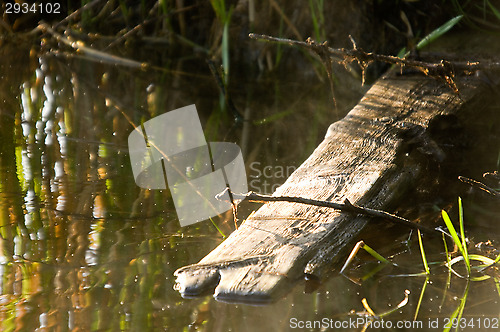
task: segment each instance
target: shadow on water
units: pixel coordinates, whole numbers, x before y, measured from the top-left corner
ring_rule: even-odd
[[[430,278],[412,275],[423,270],[416,237],[392,228],[386,230],[392,235],[386,239],[364,237],[365,242],[400,266],[386,267],[371,277],[370,272],[381,265],[362,253],[347,274],[359,285],[344,277],[333,277],[306,293],[311,283],[299,286],[284,299],[265,307],[218,303],[211,298],[183,299],[174,288],[173,272],[179,267],[196,262],[224,239],[209,220],[180,229],[169,191],[142,190],[135,185],[128,156],[127,137],[134,127],[159,114],[196,103],[208,141],[234,141],[242,147],[251,190],[270,194],[312,151],[336,117],[332,112],[328,86],[309,73],[280,77],[241,78],[232,84],[231,93],[239,109],[250,113],[250,121],[238,128],[220,100],[219,91],[202,58],[163,59],[162,70],[138,70],[49,53],[41,55],[20,46],[2,48],[0,98],[0,328],[6,331],[59,330],[159,330],[254,331],[283,331],[316,320],[322,323],[309,329],[331,328],[360,331],[368,318],[362,299],[378,314],[398,305],[405,297],[405,289],[410,291],[408,304],[384,319],[410,323],[416,318],[426,330],[437,320],[440,329],[457,308],[468,289],[465,317],[474,324],[499,324],[500,292],[498,270],[493,271],[494,279],[469,283],[449,273],[437,263]],[[481,251],[490,250],[489,257],[498,256],[498,204],[460,184],[429,197],[425,190],[415,195],[419,200],[418,210],[411,204],[400,213],[414,213],[415,219],[439,219],[439,208],[448,208],[457,192],[464,195],[467,230]],[[443,242],[423,238],[429,262],[445,262]],[[228,213],[213,220],[226,236],[234,229],[232,214]],[[475,169],[469,173],[477,175],[498,166],[485,146],[489,169]],[[242,207],[240,218],[253,209],[254,205]],[[358,101],[354,97],[345,102],[347,109]],[[393,325],[378,325],[388,330],[399,330]],[[425,284],[421,305],[417,308]],[[478,157],[472,165],[481,164]]]

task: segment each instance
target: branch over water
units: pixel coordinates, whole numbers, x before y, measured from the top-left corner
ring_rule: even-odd
[[[242,200],[246,199],[251,202],[289,202],[316,206],[336,209],[341,211],[382,218],[397,224],[405,226],[413,229],[417,229],[432,234],[439,234],[443,233],[451,238],[449,234],[440,228],[431,228],[411,221],[407,219],[391,213],[382,210],[378,210],[360,206],[352,203],[346,198],[343,203],[318,200],[300,197],[284,196],[272,196],[259,194],[251,191],[247,193],[241,194],[232,193],[233,200]],[[216,196],[219,200],[226,192],[230,192],[230,188],[227,188]]]

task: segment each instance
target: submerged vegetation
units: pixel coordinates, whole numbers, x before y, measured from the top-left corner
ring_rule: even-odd
[[[499,7],[495,1],[450,1],[448,6],[432,1],[263,1],[94,0],[90,1],[61,1],[61,13],[7,13],[5,0],[0,21],[0,211],[0,328],[7,331],[52,328],[71,330],[209,329],[219,326],[240,330],[258,317],[269,330],[284,330],[289,326],[288,317],[314,319],[322,315],[345,319],[351,311],[373,318],[435,318],[492,317],[499,302],[498,207],[473,190],[455,185],[449,193],[430,193],[409,213],[419,212],[418,220],[430,221],[458,194],[468,196],[473,222],[467,222],[468,236],[485,240],[472,247],[464,232],[464,213],[460,200],[458,233],[444,209],[441,216],[453,237],[453,253],[448,248],[450,241],[437,244],[418,237],[420,256],[407,238],[374,246],[394,270],[411,269],[399,278],[391,278],[391,272],[370,271],[356,280],[359,286],[341,278],[328,279],[314,295],[296,292],[276,305],[264,309],[220,304],[208,298],[185,301],[172,287],[175,268],[198,260],[234,230],[231,212],[207,222],[180,229],[168,191],[147,191],[134,186],[127,151],[127,135],[134,127],[163,112],[194,103],[198,106],[206,135],[212,140],[238,141],[248,166],[256,163],[265,167],[294,167],[301,163],[320,142],[329,124],[347,112],[367,89],[361,85],[362,72],[355,66],[331,63],[335,73],[332,77],[339,114],[334,114],[327,74],[322,61],[304,49],[249,40],[249,32],[303,41],[310,36],[335,48],[353,48],[349,36],[365,51],[390,56],[412,50],[425,51],[436,36],[483,31],[492,36],[500,31]],[[500,166],[500,151],[490,151],[474,161],[482,167],[460,175],[477,176]],[[371,84],[389,65],[374,63],[366,69],[366,83]],[[241,115],[251,121],[237,122],[228,103],[228,95]],[[210,59],[220,75],[222,90],[205,61]],[[498,45],[485,42],[489,50],[473,49],[479,53],[494,54]],[[425,272],[413,271],[423,258]],[[284,179],[266,178],[271,186]],[[451,50],[462,46],[455,38]],[[240,207],[242,215],[254,207]],[[345,273],[357,274],[364,266]],[[388,256],[399,250],[404,254]],[[426,276],[422,286],[419,277]]]

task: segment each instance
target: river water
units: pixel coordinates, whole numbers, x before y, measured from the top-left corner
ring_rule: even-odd
[[[396,330],[396,323],[405,327],[442,328],[462,302],[466,302],[463,316],[469,324],[499,325],[500,289],[497,269],[495,278],[467,283],[438,265],[445,261],[443,242],[425,238],[424,244],[434,272],[428,280],[424,275],[413,275],[423,271],[417,238],[403,230],[382,238],[362,238],[373,248],[398,263],[401,267],[387,267],[371,275],[381,265],[362,252],[345,277],[336,275],[320,284],[301,283],[288,295],[274,304],[263,306],[219,303],[210,296],[184,300],[174,288],[173,272],[178,268],[198,261],[235,229],[232,212],[186,227],[180,227],[169,190],[143,190],[135,184],[128,153],[127,136],[143,122],[165,112],[195,103],[208,141],[226,141],[238,144],[243,152],[250,190],[270,194],[313,150],[322,139],[329,124],[341,117],[356,102],[364,90],[358,86],[352,94],[339,98],[339,111],[333,111],[326,75],[310,70],[280,76],[251,74],[229,84],[235,105],[250,121],[238,126],[224,104],[213,78],[203,60],[195,57],[163,59],[157,68],[142,70],[118,63],[105,64],[77,54],[41,50],[28,45],[4,46],[1,50],[0,78],[0,331],[190,331],[285,331],[295,328],[310,330],[361,330],[368,320],[363,298],[377,315],[398,307],[409,291],[408,304],[377,321],[377,327]],[[470,230],[476,243],[498,239],[498,206],[461,186],[467,217],[474,220]],[[457,193],[453,191],[421,203],[423,218],[439,218],[439,209],[455,205]],[[482,244],[493,256],[498,254],[498,242]],[[240,209],[240,219],[259,206],[248,204]],[[492,150],[493,159],[497,158],[499,150]]]

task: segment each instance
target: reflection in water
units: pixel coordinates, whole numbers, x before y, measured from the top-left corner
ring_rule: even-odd
[[[216,88],[207,73],[199,84],[200,93],[192,90],[193,74],[200,69],[175,65],[177,70],[192,70],[186,77],[166,77],[164,73],[140,73],[74,60],[65,63],[49,56],[30,59],[27,52],[4,49],[1,71],[5,77],[0,88],[3,101],[1,112],[0,213],[0,317],[2,330],[33,330],[37,328],[54,328],[58,330],[142,330],[146,328],[179,330],[189,325],[193,320],[203,322],[202,316],[213,316],[213,310],[224,312],[229,308],[206,299],[183,300],[173,288],[173,271],[183,265],[195,262],[222,240],[217,230],[207,221],[180,230],[168,191],[143,190],[135,186],[128,158],[126,139],[132,128],[163,112],[194,103],[201,109],[210,110],[201,115],[206,130],[213,140],[225,140],[239,134],[232,128],[230,117],[226,120],[219,109]],[[233,227],[230,214],[214,220],[225,234],[231,233]],[[248,142],[247,150],[257,159],[256,149],[266,141]],[[304,158],[310,152],[299,148],[291,158]],[[265,130],[270,136],[278,125],[272,123]],[[307,118],[307,110],[297,116]],[[214,95],[207,98],[198,98],[208,93]]]
[[[301,321],[327,318],[342,322],[357,316],[348,316],[350,310],[363,311],[361,299],[367,297],[377,312],[385,311],[387,304],[396,305],[403,299],[405,289],[411,289],[410,304],[393,319],[410,319],[414,312],[423,280],[416,278],[367,279],[360,287],[343,278],[334,278],[328,281],[314,294],[303,294],[300,287],[286,298],[268,307],[241,306],[214,302],[210,297],[190,300],[182,299],[173,288],[173,272],[181,266],[196,262],[222,241],[222,237],[209,221],[180,229],[169,192],[144,190],[135,186],[127,153],[127,137],[134,127],[161,113],[194,103],[200,111],[204,128],[209,141],[238,141],[241,129],[233,127],[231,119],[218,105],[217,91],[209,74],[198,64],[178,62],[171,67],[185,74],[174,76],[160,72],[136,72],[73,59],[66,62],[47,56],[35,58],[17,49],[10,54],[4,46],[0,67],[3,78],[0,84],[1,107],[0,113],[0,330],[30,330],[49,328],[56,330],[181,330],[190,327],[218,331],[250,329],[258,320],[263,330],[288,330],[291,317]],[[253,174],[264,174],[256,186],[261,186],[264,180],[272,184],[282,182],[282,173],[291,171],[309,154],[334,119],[329,109],[328,87],[319,89],[320,81],[304,87],[292,82],[283,88],[277,83],[260,82],[249,90],[262,92],[254,103],[246,106],[255,112],[244,159]],[[443,280],[433,280],[434,289],[422,306],[421,318],[446,316],[457,306],[461,288],[441,293],[447,287]],[[471,286],[470,294],[481,293],[475,312],[492,317],[497,314],[499,300],[490,281]],[[230,212],[214,221],[225,235],[234,230]],[[407,247],[398,243],[385,244],[387,253],[400,252],[408,261]],[[413,254],[410,267],[420,266],[420,257]],[[427,251],[439,252],[443,249],[437,246]],[[281,121],[272,120],[275,113]]]

